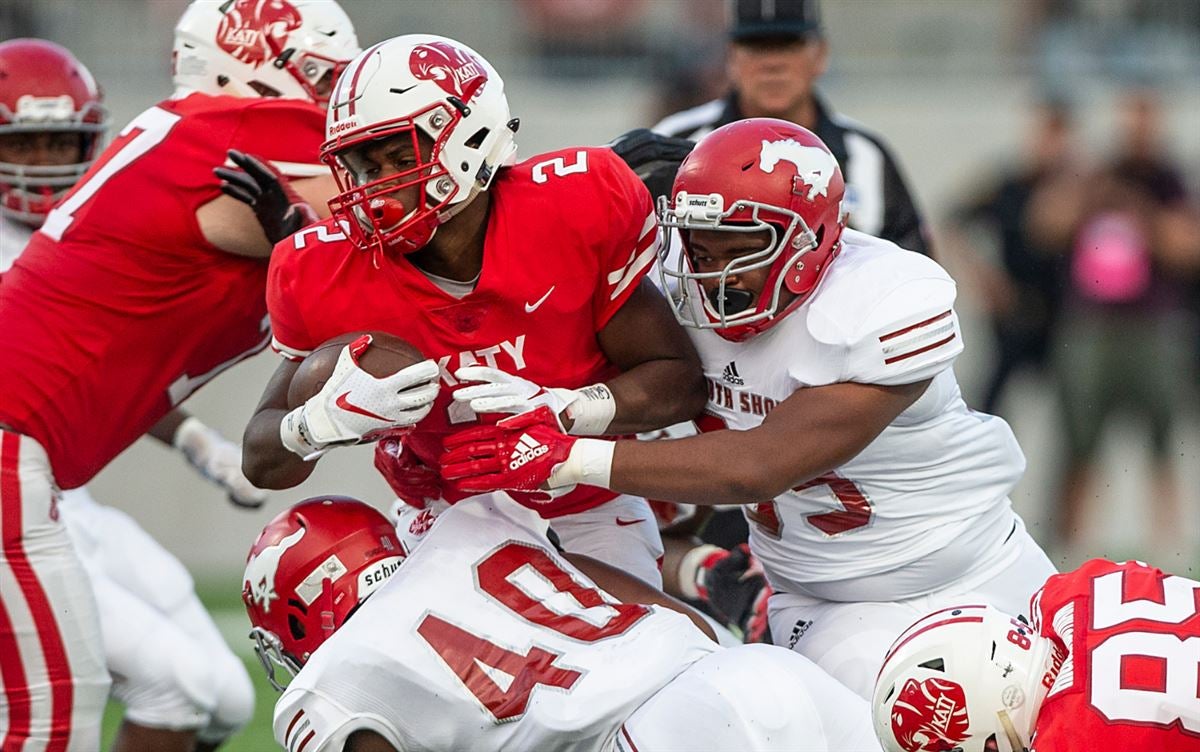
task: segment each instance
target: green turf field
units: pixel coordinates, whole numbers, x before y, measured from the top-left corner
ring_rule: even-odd
[[[197,586],[201,599],[209,610],[228,642],[245,663],[256,688],[257,700],[253,720],[220,749],[229,752],[265,752],[280,748],[274,743],[271,727],[271,722],[275,699],[279,695],[268,684],[265,673],[254,654],[248,637],[249,624],[239,597],[238,583],[235,579],[231,581],[205,583]],[[121,705],[110,702],[105,713],[103,729],[103,749],[109,749],[115,736],[122,712]]]

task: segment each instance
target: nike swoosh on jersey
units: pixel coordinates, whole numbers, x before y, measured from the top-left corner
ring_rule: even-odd
[[[646,520],[640,518],[629,520],[623,519],[618,516],[615,520],[618,526],[627,526],[643,522]]]
[[[336,398],[335,403],[338,407],[347,411],[383,421],[387,422],[390,419],[372,412],[349,402],[347,398],[350,392],[346,392]]]
[[[543,296],[534,303],[525,302],[525,313],[532,313],[538,309],[546,300],[555,289],[557,285],[552,285]]]

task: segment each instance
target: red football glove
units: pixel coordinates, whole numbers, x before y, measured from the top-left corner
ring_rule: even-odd
[[[426,465],[403,445],[403,437],[407,430],[388,433],[376,444],[374,464],[398,498],[414,508],[424,509],[428,501],[442,498],[442,489],[441,478],[435,470]]]
[[[504,419],[493,425],[473,427],[448,436],[444,443],[446,451],[441,458],[441,473],[447,479],[456,481],[457,487],[469,492],[480,493],[499,490],[531,492],[548,491],[547,483],[556,467],[567,459],[577,439],[563,434],[559,428],[554,414],[548,407],[542,406],[535,410]]]

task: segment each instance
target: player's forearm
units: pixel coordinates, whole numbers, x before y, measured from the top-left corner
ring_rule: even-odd
[[[703,376],[695,363],[684,359],[660,359],[645,362],[608,381],[607,384],[616,401],[616,413],[606,433],[610,435],[630,434],[653,430],[693,419],[703,410],[707,397]]]
[[[190,416],[187,412],[180,408],[175,408],[168,413],[153,426],[147,433],[157,440],[168,446],[173,446],[176,433],[180,425]]]
[[[618,492],[707,506],[723,504],[753,504],[770,500],[797,484],[828,470],[821,452],[800,464],[780,462],[781,449],[754,440],[750,432],[719,431],[679,440],[662,440],[650,442],[618,441],[614,450],[608,487]]]
[[[315,467],[315,461],[307,462],[284,446],[280,437],[280,424],[288,411],[281,409],[265,409],[255,414],[247,426],[243,439],[243,473],[256,487],[264,489],[284,489],[294,487],[307,479]]]

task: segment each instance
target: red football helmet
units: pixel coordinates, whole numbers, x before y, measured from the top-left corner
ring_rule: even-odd
[[[275,664],[295,675],[313,652],[349,618],[351,612],[399,568],[405,554],[398,540],[395,528],[381,512],[358,500],[334,495],[304,500],[278,515],[263,529],[249,552],[243,586],[243,599],[252,625],[251,638],[273,686],[282,689],[275,677]]]
[[[764,330],[803,303],[813,293],[838,251],[845,219],[842,207],[845,186],[841,170],[830,150],[815,134],[800,126],[778,119],[754,118],[725,125],[703,138],[679,168],[672,191],[673,201],[661,197],[658,211],[661,226],[678,229],[684,250],[674,268],[665,258],[659,268],[678,320],[686,326],[715,330],[726,339],[740,341]],[[711,230],[741,233],[769,232],[770,241],[763,250],[735,258],[719,271],[697,272],[689,244],[690,230]],[[771,270],[753,308],[750,294],[727,286],[729,277],[765,267]],[[719,280],[717,285],[705,296],[700,280]],[[784,289],[796,296],[780,310],[781,294]]]
[[[79,156],[76,162],[55,165],[19,163],[0,159],[0,212],[31,225],[40,226],[51,208],[87,170],[96,156],[98,145],[107,126],[107,114],[101,103],[102,95],[91,74],[68,50],[54,43],[38,39],[15,39],[0,43],[0,137],[21,133],[72,133],[79,137]]]

